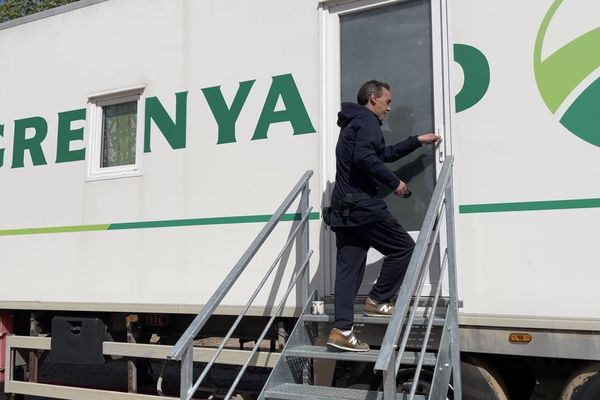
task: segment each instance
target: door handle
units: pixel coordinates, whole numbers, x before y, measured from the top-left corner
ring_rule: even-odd
[[[435,144],[435,148],[438,152],[438,159],[440,164],[444,162],[445,157],[446,153],[446,144],[445,137],[444,133],[445,133],[444,127],[443,125],[439,125],[436,129],[436,133],[439,137],[440,135],[440,140]]]

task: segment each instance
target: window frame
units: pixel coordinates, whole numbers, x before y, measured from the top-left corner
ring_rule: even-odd
[[[85,180],[89,181],[142,176],[142,162],[144,131],[143,127],[145,110],[142,95],[145,89],[145,83],[133,86],[93,94],[88,96],[87,109],[87,126],[88,138],[86,147],[88,154],[86,158],[86,171]],[[133,102],[137,102],[136,128],[135,137],[136,142],[135,151],[135,163],[131,164],[109,167],[101,167],[103,130],[104,107],[120,104]]]

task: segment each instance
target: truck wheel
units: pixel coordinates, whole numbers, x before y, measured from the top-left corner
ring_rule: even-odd
[[[397,393],[409,394],[412,387],[415,369],[411,368],[406,369],[400,369],[397,376]],[[427,396],[430,394],[432,379],[433,381],[433,372],[427,369],[422,369],[420,375],[415,394],[418,395]],[[446,399],[447,400],[453,400],[453,391],[450,385]]]
[[[506,389],[502,380],[496,370],[481,360],[475,357],[463,354],[461,364],[461,371],[463,400],[479,400],[483,399],[496,400],[509,400]]]
[[[560,396],[560,400],[575,400],[600,399],[600,363],[589,363],[575,371],[568,380]]]

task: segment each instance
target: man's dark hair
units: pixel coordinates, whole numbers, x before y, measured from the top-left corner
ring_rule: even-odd
[[[371,80],[364,83],[359,89],[357,95],[357,103],[361,105],[365,105],[368,103],[370,96],[374,93],[379,98],[383,93],[383,88],[390,90],[390,86],[388,83],[375,80]]]

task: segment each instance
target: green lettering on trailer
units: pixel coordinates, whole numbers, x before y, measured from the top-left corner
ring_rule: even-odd
[[[201,89],[209,106],[218,125],[218,137],[217,144],[232,143],[236,142],[235,129],[236,122],[243,106],[253,85],[255,80],[239,82],[239,86],[230,108],[227,105],[221,91],[220,86],[217,86]]]
[[[455,107],[457,113],[472,107],[476,104],[483,98],[489,87],[490,81],[490,68],[486,57],[480,50],[472,46],[461,44],[454,44],[454,60],[460,65],[463,70],[464,78],[463,86],[460,91],[455,97]]]
[[[156,125],[170,145],[172,149],[181,149],[186,147],[186,133],[187,111],[187,97],[188,91],[176,93],[176,112],[175,123],[171,118],[160,102],[157,97],[147,98],[145,104],[145,124],[144,147],[144,152],[151,152],[151,121],[154,121]]]
[[[48,126],[46,120],[41,117],[32,117],[15,121],[13,150],[12,159],[12,168],[19,168],[24,167],[24,155],[25,151],[29,151],[32,161],[34,166],[47,164],[41,145],[47,134]],[[26,133],[28,129],[33,129],[35,132],[32,137],[26,139]]]
[[[295,82],[291,74],[274,76],[258,122],[252,138],[252,140],[266,139],[268,130],[271,124],[281,122],[290,122],[294,131],[294,135],[306,134],[316,132],[309,117]],[[280,96],[286,109],[278,111],[274,111]]]
[[[4,148],[0,148],[0,167],[2,167],[3,166],[4,156],[5,151]],[[0,124],[0,137],[4,137],[4,125]]]
[[[70,146],[71,142],[78,141],[83,142],[84,134],[84,128],[71,129],[71,124],[76,121],[85,121],[86,117],[86,109],[79,109],[75,110],[58,113],[57,153],[56,156],[56,163],[70,162],[84,160],[85,158],[85,147],[75,150],[71,150]]]

